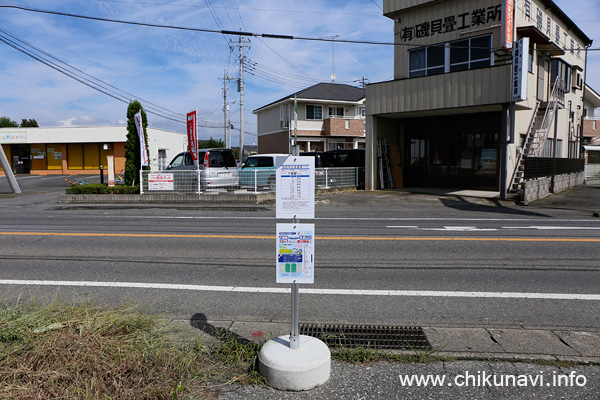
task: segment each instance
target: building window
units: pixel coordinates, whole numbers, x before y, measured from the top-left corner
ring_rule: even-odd
[[[439,44],[409,51],[409,77],[431,76],[448,72],[454,72],[486,67],[492,66],[491,35],[477,37],[460,40],[444,44]]]
[[[344,107],[329,107],[329,117],[332,118],[343,118],[344,116]]]
[[[473,38],[458,41],[450,43],[450,72],[460,71],[486,67],[491,66],[491,35],[481,37]]]
[[[323,119],[322,112],[322,106],[318,105],[306,105],[306,119],[309,120],[319,120]]]
[[[432,46],[415,50],[409,52],[409,77],[416,77],[430,75],[444,74],[445,54],[445,45],[439,45],[437,46]]]
[[[328,150],[337,150],[352,149],[352,144],[351,142],[339,141],[329,140],[328,145]]]
[[[557,59],[553,59],[551,63],[551,82],[553,86],[556,80],[558,75],[560,77],[565,86],[565,92],[570,92],[572,70],[570,66],[565,63],[561,60]]]
[[[366,107],[360,107],[360,117],[365,118],[366,118]]]

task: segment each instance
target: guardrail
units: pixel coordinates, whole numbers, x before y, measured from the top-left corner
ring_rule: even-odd
[[[212,187],[203,180],[203,170],[177,170],[149,171],[140,171],[140,193],[165,194],[181,193],[186,194],[194,193],[199,194],[205,192],[224,192],[227,188]],[[323,168],[315,169],[315,189],[324,189],[350,187],[359,187],[360,183],[360,168]],[[235,188],[236,192],[254,193],[263,192],[274,192],[276,188],[276,171],[272,169],[247,169],[239,168],[237,172],[239,177],[239,186]]]

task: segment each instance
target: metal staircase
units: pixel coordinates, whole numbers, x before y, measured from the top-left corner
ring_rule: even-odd
[[[513,173],[509,187],[509,192],[518,192],[524,179],[525,167],[525,161],[527,157],[540,157],[542,152],[558,107],[564,105],[565,84],[563,80],[558,76],[553,86],[549,102],[537,102],[535,111],[522,147],[521,151],[517,153],[516,167]]]

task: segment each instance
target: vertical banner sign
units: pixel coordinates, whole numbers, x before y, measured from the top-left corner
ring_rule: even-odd
[[[198,150],[197,131],[196,114],[196,110],[187,114],[187,131],[188,147],[193,161],[196,167],[198,167]]]
[[[314,224],[281,224],[277,223],[277,270],[276,283],[314,283]]]
[[[514,16],[514,0],[502,0],[502,27],[501,32],[502,36],[501,41],[501,46],[507,49],[511,49],[513,45]]]
[[[315,184],[314,173],[315,158],[312,156],[291,156],[287,157],[278,158],[277,162],[276,179],[276,218],[297,218],[314,219],[314,202]]]
[[[141,111],[134,115],[134,119],[137,132],[139,137],[140,145],[140,152],[141,166],[148,166],[148,156],[143,127],[142,115]]]
[[[527,100],[527,83],[528,73],[529,51],[529,38],[526,37],[519,40],[514,43],[513,52],[512,88],[512,102]]]

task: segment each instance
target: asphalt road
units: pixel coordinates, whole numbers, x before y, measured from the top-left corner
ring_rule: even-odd
[[[339,193],[319,197],[316,210],[315,284],[302,286],[300,321],[399,325],[589,327],[599,329],[600,275],[600,220],[591,215],[600,195],[599,189],[587,187],[524,207],[508,202],[461,196],[422,195],[396,191]],[[113,306],[132,301],[154,312],[186,319],[200,313],[213,320],[262,321],[289,321],[289,285],[275,284],[275,226],[277,222],[273,206],[222,208],[207,207],[71,206],[56,203],[56,196],[65,188],[64,177],[31,177],[19,177],[23,196],[0,195],[0,292],[5,299],[22,297],[86,299]],[[0,193],[8,193],[6,181],[0,178]]]

